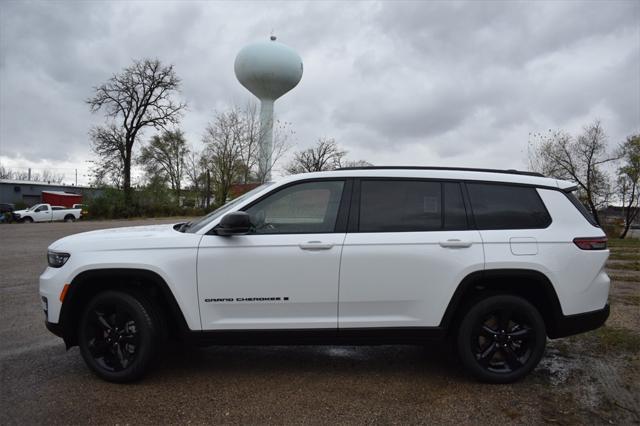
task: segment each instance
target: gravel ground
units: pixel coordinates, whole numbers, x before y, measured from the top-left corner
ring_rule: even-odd
[[[536,371],[520,383],[508,385],[481,385],[468,378],[447,346],[283,347],[249,347],[175,348],[168,350],[160,366],[142,382],[130,385],[115,385],[98,380],[85,367],[76,347],[66,352],[62,341],[46,331],[37,293],[37,278],[45,267],[45,249],[52,241],[73,233],[109,227],[175,222],[175,220],[159,220],[0,225],[0,424],[155,424],[178,423],[280,424],[371,423],[398,424],[430,423],[607,424],[640,423],[640,357],[639,352],[640,272],[631,270],[618,271],[626,280],[613,282],[611,301],[613,312],[605,328],[586,334],[549,342],[547,353]],[[624,246],[624,253],[640,253],[640,246]]]

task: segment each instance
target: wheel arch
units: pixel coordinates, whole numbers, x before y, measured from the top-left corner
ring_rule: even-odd
[[[95,269],[84,271],[77,275],[70,284],[60,311],[60,329],[67,348],[77,345],[77,328],[83,308],[94,295],[105,290],[120,290],[136,295],[140,295],[148,299],[153,303],[157,303],[162,313],[167,316],[167,323],[171,332],[179,336],[185,335],[189,328],[182,312],[170,288],[164,279],[154,271],[136,268],[108,268],[106,269]]]
[[[464,314],[472,304],[489,296],[497,294],[508,294],[522,297],[536,307],[543,318],[548,336],[552,338],[556,337],[559,320],[563,316],[559,299],[553,285],[547,276],[539,271],[526,269],[493,269],[473,272],[466,276],[457,287],[448,305],[440,325],[450,335],[455,332]]]

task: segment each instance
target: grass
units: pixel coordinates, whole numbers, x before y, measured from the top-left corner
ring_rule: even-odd
[[[595,330],[595,335],[598,339],[598,343],[602,346],[604,351],[611,352],[636,352],[640,351],[640,335],[637,334],[626,328],[611,327],[605,326]]]
[[[622,275],[618,275],[614,273],[610,273],[608,274],[610,278],[610,279],[614,281],[635,282],[639,281],[639,278],[635,276]]]
[[[640,296],[636,295],[630,295],[632,296],[627,296],[623,298],[623,303],[630,305],[636,306],[640,306]]]
[[[612,260],[623,260],[636,261],[640,261],[640,254],[636,254],[635,252],[613,251],[610,254],[609,259]]]
[[[639,250],[640,248],[640,239],[630,238],[620,239],[616,238],[612,238],[608,240],[608,246],[613,248],[618,247],[638,247]]]
[[[612,270],[623,270],[640,271],[640,264],[639,260],[634,262],[618,263],[611,265],[607,265],[608,268]]]

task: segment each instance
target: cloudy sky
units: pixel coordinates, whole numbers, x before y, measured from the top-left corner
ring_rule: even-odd
[[[507,168],[525,168],[529,133],[560,128],[575,133],[595,119],[601,119],[612,147],[628,135],[640,131],[640,1],[434,2],[318,2],[242,3],[147,1],[136,2],[62,1],[0,3],[0,163],[6,167],[30,167],[66,173],[70,182],[73,168],[80,169],[80,184],[92,156],[87,131],[104,117],[90,113],[85,102],[94,87],[138,58],[153,57],[174,65],[182,81],[181,98],[189,104],[182,125],[193,148],[200,149],[203,130],[215,112],[253,99],[234,77],[233,64],[236,53],[247,43],[267,39],[272,32],[300,53],[305,67],[300,85],[275,103],[277,118],[293,123],[295,150],[311,146],[318,137],[334,137],[353,160],[366,160],[378,165],[442,165]],[[147,131],[143,142],[154,133]]]

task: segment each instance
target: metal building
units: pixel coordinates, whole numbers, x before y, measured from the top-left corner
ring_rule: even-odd
[[[23,203],[30,206],[41,202],[42,191],[58,191],[82,194],[84,197],[97,195],[101,190],[89,187],[58,184],[50,184],[45,182],[41,182],[14,180],[0,179],[0,203],[7,203],[18,204]]]

